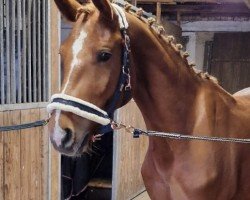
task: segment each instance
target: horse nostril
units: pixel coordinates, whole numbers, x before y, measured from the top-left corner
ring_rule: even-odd
[[[73,133],[71,129],[67,128],[64,130],[66,134],[65,135],[63,139],[62,140],[62,146],[65,146],[67,143],[68,142],[71,140]]]

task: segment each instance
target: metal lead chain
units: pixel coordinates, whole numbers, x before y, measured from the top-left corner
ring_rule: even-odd
[[[139,130],[141,135],[152,136],[154,136],[158,137],[174,139],[179,140],[192,140],[205,141],[216,142],[220,142],[237,143],[250,144],[250,139],[245,138],[231,138],[207,136],[201,136],[187,135],[176,133],[157,132],[155,131],[145,131]]]
[[[139,129],[137,129],[132,126],[126,126],[126,125],[122,123],[118,123],[114,121],[112,121],[111,124],[112,129],[115,130],[125,129],[126,132],[131,133],[132,133],[134,138],[139,138],[140,135],[159,137],[172,139],[179,140],[196,140],[201,141],[218,142],[237,143],[250,144],[250,139],[246,138],[231,138],[207,136],[202,136],[186,135],[177,133],[169,132],[164,132],[150,131],[146,131]]]

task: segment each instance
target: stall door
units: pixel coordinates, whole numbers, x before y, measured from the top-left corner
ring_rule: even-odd
[[[250,87],[250,33],[249,32],[245,33],[215,33],[212,51],[212,57],[210,67],[211,74],[218,78],[219,81],[223,88],[225,88],[229,93],[234,93],[243,88]]]

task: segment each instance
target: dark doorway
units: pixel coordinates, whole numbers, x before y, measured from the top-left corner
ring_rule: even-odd
[[[215,34],[212,48],[206,48],[211,50],[210,55],[210,61],[208,71],[213,75],[218,78],[219,82],[222,86],[226,90],[231,93],[234,93],[242,89],[250,86],[250,32],[244,33],[217,33]]]

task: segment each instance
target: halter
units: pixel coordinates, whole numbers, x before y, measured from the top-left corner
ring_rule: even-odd
[[[95,122],[105,126],[110,124],[112,120],[114,111],[115,111],[117,103],[118,103],[124,94],[125,100],[131,100],[130,69],[130,62],[129,58],[130,50],[130,39],[127,33],[128,26],[129,26],[126,18],[124,10],[116,4],[112,4],[115,12],[118,16],[121,33],[124,43],[122,51],[122,56],[121,61],[122,65],[118,83],[117,84],[114,94],[108,106],[106,111],[91,103],[75,97],[68,95],[62,93],[53,95],[51,98],[51,103],[47,106],[47,110],[50,114],[55,110],[61,110],[72,113],[79,116]]]

